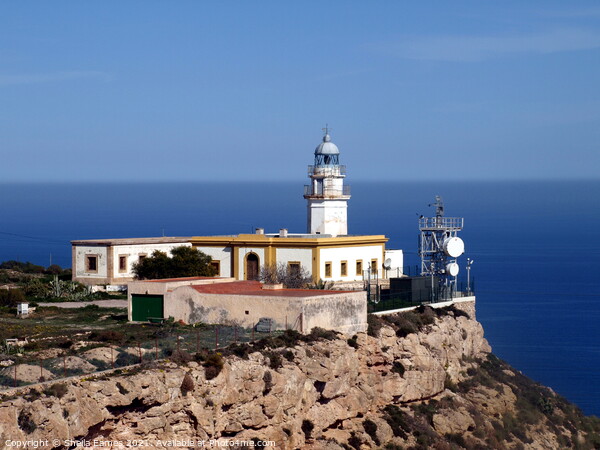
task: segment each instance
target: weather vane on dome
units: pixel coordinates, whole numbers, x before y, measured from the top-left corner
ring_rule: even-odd
[[[331,128],[329,128],[327,123],[326,122],[326,127],[321,129],[324,131],[325,135],[328,135],[331,130]]]

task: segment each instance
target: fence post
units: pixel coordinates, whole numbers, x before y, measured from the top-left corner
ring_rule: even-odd
[[[181,354],[180,347],[180,338],[179,340],[180,336],[178,334],[176,338],[177,344],[177,353],[180,354]]]
[[[199,347],[200,337],[198,329],[196,332],[196,353],[199,353],[200,349]]]
[[[63,354],[63,377],[66,377],[66,356],[67,355]]]
[[[39,360],[40,366],[40,375],[39,380],[41,383],[43,376],[43,366],[42,359]]]
[[[14,370],[14,387],[17,387],[17,366],[15,363]]]
[[[158,339],[159,338],[155,337],[155,358],[157,361],[158,357]]]
[[[219,345],[219,328],[217,325],[215,328],[215,350],[218,349]]]
[[[141,344],[138,340],[138,348],[140,364],[142,363],[142,357],[141,348]]]

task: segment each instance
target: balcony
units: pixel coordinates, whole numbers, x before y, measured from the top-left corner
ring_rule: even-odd
[[[343,186],[342,189],[331,188],[327,188],[323,189],[322,185],[317,185],[316,189],[311,185],[304,185],[304,197],[317,197],[332,198],[346,196],[351,196],[351,186]]]

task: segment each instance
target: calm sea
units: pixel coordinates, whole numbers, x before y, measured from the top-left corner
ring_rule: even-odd
[[[446,215],[465,217],[465,228],[461,235],[468,251],[460,264],[464,266],[466,255],[474,259],[472,274],[475,278],[479,319],[496,354],[532,378],[552,388],[580,406],[586,413],[600,415],[600,203],[600,181],[572,182],[377,183],[357,182],[353,184],[349,212],[349,231],[353,234],[385,234],[390,238],[389,247],[404,249],[408,264],[417,264],[417,216],[434,214],[428,206],[439,193],[446,203]],[[163,235],[180,236],[248,233],[258,226],[272,232],[282,227],[298,233],[305,230],[306,209],[301,180],[297,183],[177,184],[0,184],[0,260],[17,259],[47,265],[51,262],[70,267],[70,240],[79,239],[157,236]]]

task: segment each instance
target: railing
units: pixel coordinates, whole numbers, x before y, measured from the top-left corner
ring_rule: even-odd
[[[462,229],[464,224],[464,219],[455,217],[423,217],[419,219],[419,227],[421,230],[430,229]]]
[[[309,175],[318,174],[329,175],[327,174],[336,175],[346,175],[346,165],[309,165],[307,171]]]
[[[373,289],[368,290],[368,308],[369,312],[378,312],[442,302],[449,301],[456,299],[473,296],[475,295],[474,288],[474,279],[471,279],[470,286],[460,281],[454,290],[446,287],[437,287],[433,292],[429,289],[425,289],[413,292],[409,290],[396,292],[393,293],[386,289],[380,289],[379,286]]]
[[[330,188],[332,187],[323,189],[323,185],[317,185],[316,188],[312,185],[304,185],[304,196],[322,196],[324,197],[347,196],[351,195],[351,187],[346,185],[343,186],[342,189]]]

